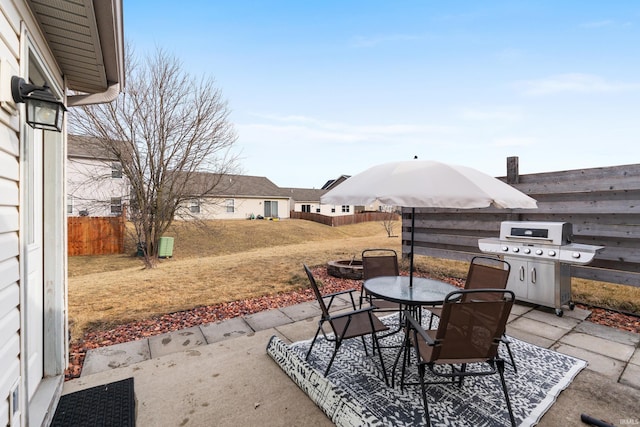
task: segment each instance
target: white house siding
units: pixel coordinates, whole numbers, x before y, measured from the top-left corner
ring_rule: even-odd
[[[0,311],[0,425],[23,426],[36,426],[48,423],[62,387],[66,362],[66,325],[65,321],[66,275],[64,205],[64,133],[33,131],[20,123],[22,106],[13,104],[10,87],[11,77],[15,75],[33,79],[38,84],[46,80],[58,98],[62,95],[63,79],[25,1],[0,1]],[[38,242],[37,252],[29,252],[33,246],[27,240],[26,223],[37,223],[38,230],[47,230],[47,239]],[[32,186],[26,176],[32,176],[26,164],[26,153],[37,157],[38,173],[42,175]],[[38,202],[37,213],[24,207],[25,195],[29,188],[38,188],[32,192]],[[34,138],[38,138],[38,148],[42,142],[43,151],[34,150]],[[25,260],[34,254],[39,263],[30,263]],[[40,322],[27,319],[35,312]],[[26,277],[34,271],[33,280]],[[38,354],[30,362],[28,356]],[[30,363],[34,363],[35,369],[29,369]]]
[[[68,202],[71,212],[67,212],[69,216],[79,216],[81,211],[85,211],[91,216],[111,216],[120,214],[111,211],[111,198],[120,198],[123,204],[127,202],[129,187],[127,178],[123,176],[119,178],[112,178],[112,162],[107,160],[80,158],[69,158],[67,165],[67,182]]]
[[[181,209],[179,216],[186,219],[189,215],[200,219],[248,219],[260,215],[265,217],[265,202],[277,202],[277,217],[281,219],[285,219],[290,217],[290,212],[289,199],[277,198],[259,198],[239,197],[237,198],[230,197],[226,198],[204,198],[199,200],[200,213],[195,213],[191,212],[190,206],[186,206]],[[227,208],[227,200],[233,200],[233,211]]]
[[[19,181],[20,177],[19,156],[18,116],[14,114],[10,105],[4,103],[0,108],[0,367],[0,425],[7,425],[9,421],[9,397],[13,388],[20,380],[21,363],[20,358],[20,290],[19,279],[20,275],[19,254]],[[0,90],[4,97],[0,101],[5,101],[9,82],[6,77],[18,73],[19,67],[18,59],[20,50],[19,33],[19,14],[12,5],[2,1],[0,5],[0,73],[1,79]]]

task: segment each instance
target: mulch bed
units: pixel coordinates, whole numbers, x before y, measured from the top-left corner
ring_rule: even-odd
[[[149,337],[160,334],[188,328],[199,325],[217,322],[235,317],[247,315],[266,310],[293,305],[316,299],[310,288],[297,291],[196,308],[191,310],[167,314],[162,316],[118,326],[110,330],[90,332],[86,334],[79,340],[70,345],[69,367],[65,372],[65,379],[69,380],[80,376],[84,359],[88,350]],[[576,306],[591,311],[590,321],[596,323],[640,334],[640,317],[625,314],[605,309],[576,304]],[[327,274],[325,266],[312,269],[315,277],[322,285],[323,293],[330,293],[348,289],[360,289],[361,281],[336,278]],[[464,285],[464,280],[453,278],[440,279],[460,287]],[[429,277],[417,272],[416,276]]]

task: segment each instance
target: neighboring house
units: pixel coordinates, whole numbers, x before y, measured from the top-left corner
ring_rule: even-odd
[[[102,148],[92,137],[69,135],[67,146],[67,216],[118,216],[122,214],[123,204],[127,202],[130,191],[129,181],[123,174],[122,165],[112,153]]]
[[[49,87],[50,92],[68,108],[84,104],[108,102],[116,98],[124,81],[124,59],[122,0],[79,1],[75,0],[40,1],[28,0],[3,0],[0,6],[0,334],[0,425],[21,426],[49,425],[61,393],[68,354],[66,288],[67,272],[66,267],[67,241],[65,200],[66,122],[61,122],[61,131],[36,129],[27,124],[26,107],[12,92],[13,76],[19,77],[29,84]]]
[[[326,205],[320,205],[320,197],[327,191],[320,189],[290,188],[282,188],[283,192],[291,197],[291,209],[295,212],[302,212],[315,213],[327,215],[331,215],[330,210],[332,209]]]
[[[267,218],[289,218],[290,206],[290,197],[279,187],[265,177],[227,174],[221,176],[217,174],[200,172],[193,174],[191,180],[193,181],[187,194],[193,194],[193,198],[179,209],[177,216],[186,219],[190,218],[209,219],[246,219],[262,217]],[[208,182],[219,180],[212,192],[202,196],[204,188],[209,187]]]

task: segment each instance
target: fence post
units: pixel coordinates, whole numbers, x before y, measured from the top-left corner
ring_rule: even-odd
[[[507,157],[507,184],[519,184],[519,165],[518,160],[519,160],[517,156],[513,156],[511,157]]]

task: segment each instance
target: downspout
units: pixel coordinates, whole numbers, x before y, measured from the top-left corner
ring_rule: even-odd
[[[108,103],[116,99],[120,92],[120,83],[116,82],[109,82],[108,88],[105,92],[91,94],[75,95],[67,96],[67,107],[73,107],[94,104]]]

